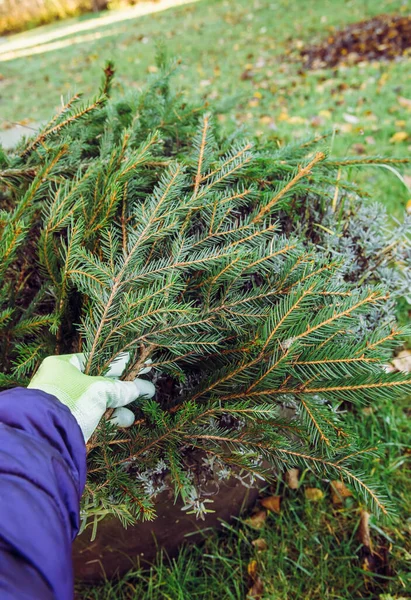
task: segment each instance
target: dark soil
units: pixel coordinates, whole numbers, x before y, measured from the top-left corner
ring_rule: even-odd
[[[259,492],[257,488],[247,489],[234,477],[221,485],[219,493],[213,497],[214,503],[211,507],[214,512],[205,515],[205,520],[196,520],[195,516],[181,510],[183,505],[180,499],[175,502],[173,492],[169,491],[162,492],[156,499],[156,520],[149,522],[140,522],[126,529],[118,519],[110,517],[105,518],[98,526],[96,539],[90,542],[90,532],[87,528],[75,541],[73,547],[73,560],[76,579],[85,582],[94,582],[122,575],[132,568],[141,565],[149,565],[155,561],[158,550],[164,550],[169,557],[174,557],[184,542],[199,543],[205,537],[202,531],[211,528],[221,529],[223,521],[229,521],[254,505]]]
[[[372,19],[352,24],[344,29],[330,32],[330,35],[319,44],[306,47],[300,52],[306,69],[315,69],[350,64],[355,64],[362,61],[385,60],[392,60],[411,53],[411,16],[380,15]]]

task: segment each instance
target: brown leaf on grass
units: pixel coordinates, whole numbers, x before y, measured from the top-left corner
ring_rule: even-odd
[[[355,153],[358,154],[364,154],[366,153],[366,149],[364,145],[360,143],[356,143],[358,144],[353,144],[352,148]]]
[[[352,496],[352,492],[348,489],[343,481],[337,480],[331,481],[332,493],[332,503],[337,505],[339,504],[343,504],[345,498]]]
[[[279,496],[268,496],[270,497],[262,498],[260,501],[262,506],[266,508],[272,512],[279,513],[280,513],[280,507],[281,497]]]
[[[366,511],[362,511],[360,518],[360,523],[358,531],[358,535],[363,547],[361,551],[361,555],[362,559],[361,566],[364,571],[373,571],[374,563],[369,525],[370,514]]]
[[[247,80],[252,80],[254,76],[253,72],[251,70],[247,69],[242,72],[240,79],[244,81]]]
[[[257,577],[250,589],[248,590],[247,594],[247,598],[252,598],[255,600],[260,600],[262,599],[262,595],[264,591],[264,587],[262,581],[260,577]]]
[[[359,538],[364,547],[365,547],[372,551],[372,546],[369,525],[370,514],[366,511],[362,510],[360,518],[360,523],[358,531]]]
[[[324,496],[324,495],[323,491],[317,488],[305,488],[305,498],[311,501],[317,501],[321,500]]]
[[[260,510],[255,513],[251,515],[248,519],[245,520],[245,523],[249,525],[255,529],[260,529],[264,526],[267,516],[267,511],[265,510]]]
[[[358,537],[362,545],[360,552],[360,556],[361,566],[363,570],[387,577],[393,577],[393,571],[389,563],[389,558],[390,554],[387,542],[384,538],[378,537],[373,542],[371,538],[369,523],[370,519],[370,515],[367,511],[362,511],[360,517],[360,522],[358,530]]]
[[[263,538],[256,538],[258,539],[251,541],[252,545],[256,548],[258,552],[262,552],[268,549],[268,545],[265,539]]]
[[[290,489],[298,489],[299,485],[299,474],[300,472],[298,468],[293,468],[289,470],[288,470],[285,477],[286,481],[287,484]]]

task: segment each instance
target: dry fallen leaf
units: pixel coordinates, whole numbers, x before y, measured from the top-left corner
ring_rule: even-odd
[[[299,469],[297,468],[292,468],[286,472],[286,477],[285,475],[286,482],[289,488],[294,489],[298,489],[299,485]]]
[[[155,65],[150,65],[147,67],[147,71],[150,73],[157,73],[158,71],[158,67]]]
[[[411,214],[411,200],[410,198],[407,202],[406,206],[406,210],[408,214]]]
[[[288,111],[283,111],[279,114],[278,118],[278,121],[287,121],[289,120],[289,116],[287,112]]]
[[[352,124],[356,124],[359,122],[359,118],[354,115],[348,113],[344,113],[343,115],[343,119],[348,123]]]
[[[308,500],[313,501],[318,501],[322,499],[324,495],[323,491],[317,488],[305,488],[305,496]]]
[[[240,79],[243,80],[249,80],[253,79],[253,72],[250,70],[246,69],[241,75]]]
[[[259,511],[250,516],[248,519],[246,519],[245,523],[249,525],[255,529],[260,529],[263,527],[267,517],[267,512],[264,510],[259,510]]]
[[[256,548],[258,552],[262,552],[268,549],[268,545],[265,539],[263,538],[256,538],[258,539],[251,541],[252,545]]]
[[[268,509],[269,510],[276,513],[280,513],[280,505],[281,497],[279,496],[268,496],[270,497],[262,498],[261,501],[261,505]]]
[[[322,127],[324,124],[324,119],[317,115],[318,116],[313,116],[310,120],[310,125],[313,127]]]
[[[402,350],[398,355],[392,362],[394,366],[397,371],[407,372],[411,372],[411,350]],[[408,202],[407,205],[408,208]]]
[[[307,120],[300,116],[295,115],[297,116],[293,116],[289,117],[287,122],[290,124],[299,125],[305,124]]]
[[[358,154],[365,154],[366,150],[364,145],[360,143],[356,143],[358,144],[353,144],[352,148],[355,153]]]
[[[252,584],[247,593],[247,598],[252,598],[258,600],[262,598],[263,589],[263,585],[261,580],[258,574],[258,562],[254,559],[249,562],[247,567],[247,571],[249,578],[251,584]]]
[[[265,115],[261,117],[260,118],[260,123],[264,124],[266,125],[271,123],[272,122],[272,118],[270,116],[266,115]]]
[[[408,138],[408,133],[404,131],[398,131],[400,132],[396,132],[390,139],[390,143],[399,143],[407,140]]]
[[[263,584],[260,578],[261,577],[257,577],[252,586],[248,591],[247,594],[247,598],[252,598],[255,600],[261,600],[264,589]]]
[[[364,546],[370,550],[372,550],[371,535],[370,537],[369,523],[370,515],[367,511],[362,511],[360,518],[360,523],[358,531],[359,538],[361,542]]]
[[[346,487],[345,483],[339,480],[335,480],[331,482],[332,492],[332,504],[342,504],[345,498],[352,496],[352,492]]]
[[[331,119],[332,115],[331,111],[326,109],[324,109],[319,111],[319,116],[324,117],[326,119]]]
[[[397,99],[399,104],[404,108],[406,108],[409,110],[411,110],[411,99],[399,96]]]
[[[369,528],[369,521],[370,515],[367,511],[362,511],[360,518],[360,523],[358,531],[358,535],[361,542],[363,546],[361,553],[362,557],[362,562],[361,566],[364,571],[373,571],[373,556],[371,546],[371,540]]]

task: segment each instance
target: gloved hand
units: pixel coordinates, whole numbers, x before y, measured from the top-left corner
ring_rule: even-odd
[[[152,398],[155,393],[154,385],[149,381],[138,379],[128,382],[120,381],[115,378],[120,376],[128,361],[128,355],[125,355],[111,367],[106,377],[85,375],[82,371],[84,370],[85,359],[83,354],[70,354],[72,355],[49,356],[43,361],[28,387],[38,389],[53,395],[69,408],[81,428],[85,441],[89,439],[107,408],[112,408],[116,409],[113,414],[112,422],[122,427],[131,426],[134,421],[134,415],[129,409],[121,408],[140,397]]]

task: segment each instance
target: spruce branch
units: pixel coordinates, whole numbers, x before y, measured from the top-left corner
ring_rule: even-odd
[[[224,139],[202,107],[192,107],[173,94],[168,80],[173,69],[161,57],[158,72],[137,99],[107,101],[114,68],[109,64],[98,100],[79,108],[76,97],[18,155],[13,153],[4,161],[0,184],[4,207],[0,212],[0,328],[2,337],[0,385],[12,385],[17,376],[29,378],[47,354],[82,350],[86,356],[86,374],[105,375],[111,363],[128,351],[130,359],[124,378],[146,377],[154,382],[158,393],[153,401],[139,400],[132,406],[136,423],[122,434],[111,424],[109,410],[88,445],[88,479],[84,503],[94,534],[99,520],[111,513],[126,523],[153,516],[154,472],[161,471],[162,483],[184,498],[193,486],[192,455],[258,476],[299,464],[322,475],[344,478],[381,510],[383,503],[356,466],[365,455],[364,443],[353,436],[339,407],[342,401],[347,410],[385,398],[395,400],[411,390],[411,381],[406,375],[385,373],[384,367],[408,331],[379,315],[394,305],[388,294],[407,273],[406,225],[401,225],[401,237],[385,232],[375,252],[375,261],[352,240],[362,239],[353,215],[360,201],[356,184],[345,181],[343,163],[327,159],[324,139],[298,142],[279,148],[269,142],[260,148],[238,138]],[[392,279],[383,279],[381,268],[388,269]],[[150,360],[151,372],[140,374]],[[334,198],[339,214],[331,210]]]

